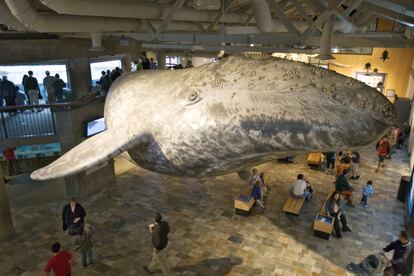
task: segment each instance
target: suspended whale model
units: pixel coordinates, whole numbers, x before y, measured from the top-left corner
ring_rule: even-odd
[[[98,165],[126,151],[136,164],[151,171],[169,175],[196,177],[219,175],[239,171],[284,155],[313,151],[334,151],[368,145],[380,138],[395,121],[395,111],[393,105],[378,91],[356,80],[325,69],[302,63],[269,57],[263,58],[229,57],[219,62],[182,70],[148,70],[127,74],[121,77],[112,85],[106,100],[104,113],[107,130],[86,140],[49,165],[32,173],[31,178],[41,180],[69,176]]]

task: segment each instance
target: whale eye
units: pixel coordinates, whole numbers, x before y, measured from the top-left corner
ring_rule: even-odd
[[[198,94],[196,92],[192,92],[189,96],[189,101],[193,102],[197,100],[198,98]]]

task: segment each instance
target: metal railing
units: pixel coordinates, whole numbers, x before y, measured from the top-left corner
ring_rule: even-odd
[[[104,100],[106,97],[99,96],[94,98],[90,97],[85,101],[79,100],[75,102],[66,103],[34,105],[0,107],[0,139],[10,139],[27,138],[45,136],[52,136],[56,135],[55,113],[65,111],[95,102]]]
[[[1,119],[0,124],[0,139],[5,139],[26,138],[40,136],[51,136],[56,135],[55,119],[53,114],[52,107],[44,105],[38,105],[36,106],[26,106],[4,107],[0,108],[0,113]]]

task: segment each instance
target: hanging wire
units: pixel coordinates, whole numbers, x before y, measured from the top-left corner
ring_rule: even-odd
[[[221,3],[222,8],[221,23],[221,49],[218,54],[219,59],[220,58],[223,57],[225,51],[224,50],[224,16],[225,10],[224,8],[225,0],[222,0],[222,5]]]

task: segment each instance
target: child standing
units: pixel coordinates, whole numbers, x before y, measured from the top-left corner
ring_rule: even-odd
[[[261,193],[260,182],[258,181],[257,180],[252,190],[252,194],[251,195],[260,206],[263,209],[265,209],[264,205],[261,199]]]
[[[374,194],[374,190],[372,181],[370,179],[362,189],[362,195],[361,204],[365,205],[364,206],[364,207],[368,207],[367,203],[368,197],[372,196]]]
[[[79,249],[81,254],[81,259],[83,267],[94,264],[93,263],[92,240],[92,235],[93,233],[90,226],[89,225],[85,225],[85,227],[81,230],[81,234],[76,237],[76,245],[75,250]]]

